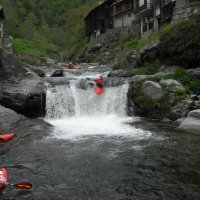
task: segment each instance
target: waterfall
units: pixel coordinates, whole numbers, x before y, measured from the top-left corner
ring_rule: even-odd
[[[52,119],[58,119],[70,117],[74,116],[78,117],[85,116],[103,116],[113,114],[121,116],[126,116],[126,105],[127,99],[128,83],[121,86],[109,88],[105,88],[105,92],[101,95],[96,95],[94,92],[93,87],[89,87],[85,90],[81,89],[77,87],[77,81],[72,81],[67,85],[60,85],[52,86],[49,84],[47,88],[47,103],[46,101],[47,118]]]
[[[113,87],[105,87],[104,93],[100,95],[96,95],[93,88],[86,84],[86,87],[79,87],[80,79],[76,80],[69,80],[65,85],[61,85],[47,84],[46,109],[46,120],[50,123],[55,127],[51,136],[60,139],[74,140],[80,139],[99,136],[104,137],[128,137],[140,139],[145,137],[149,137],[151,133],[143,130],[134,128],[134,127],[128,124],[133,121],[133,118],[127,117],[126,113],[127,95],[129,84],[124,84],[119,86]]]

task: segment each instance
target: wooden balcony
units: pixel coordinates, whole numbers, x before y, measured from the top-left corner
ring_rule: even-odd
[[[133,0],[128,0],[124,1],[119,1],[114,4],[113,5],[113,15],[112,15],[113,17],[117,15],[121,15],[119,14],[130,11],[132,8],[133,10]]]
[[[152,0],[144,0],[144,4],[140,5],[140,1],[138,0],[136,0],[136,2],[134,10],[135,15],[140,16],[144,15],[152,11],[153,7],[152,2]]]

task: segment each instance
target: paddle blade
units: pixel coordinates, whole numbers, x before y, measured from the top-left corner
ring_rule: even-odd
[[[28,190],[32,188],[32,184],[27,182],[20,182],[22,183],[12,184],[12,185],[17,188],[23,190]]]

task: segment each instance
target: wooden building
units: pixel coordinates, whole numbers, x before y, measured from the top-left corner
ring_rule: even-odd
[[[137,18],[139,18],[141,30],[141,34],[142,36],[146,34],[151,30],[154,28],[154,17],[153,4],[152,0],[135,0],[134,12]]]
[[[113,13],[113,27],[116,28],[132,26],[135,19],[134,8],[134,0],[118,0],[120,1],[115,1],[113,4],[113,9],[112,7]]]
[[[0,37],[3,38],[4,37],[3,30],[3,20],[5,20],[5,18],[4,11],[2,7],[0,7]]]
[[[101,3],[101,4],[92,10],[90,12],[86,17],[85,20],[85,27],[86,35],[94,38],[103,33],[108,29],[112,29],[113,27],[112,8],[112,7],[114,0],[108,0]]]
[[[174,8],[176,4],[176,1],[174,0],[161,0],[161,24],[170,23],[172,21]]]

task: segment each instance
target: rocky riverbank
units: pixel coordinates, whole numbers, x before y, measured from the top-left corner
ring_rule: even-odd
[[[108,75],[105,82],[106,87],[112,87],[123,84],[125,82],[129,82],[129,87],[127,109],[130,116],[135,115],[151,119],[155,119],[170,123],[174,122],[174,125],[185,131],[198,133],[200,129],[198,128],[199,118],[191,119],[191,117],[195,118],[192,113],[198,113],[200,108],[200,95],[191,90],[179,81],[176,70],[180,68],[173,66],[160,66],[160,72],[153,75],[136,75],[136,69],[128,70],[111,70]],[[1,51],[1,56],[0,58],[2,63],[1,72],[0,91],[1,97],[0,101],[2,105],[28,117],[37,117],[45,115],[46,101],[46,95],[45,82],[49,82],[55,84],[62,84],[68,82],[68,77],[63,77],[64,75],[61,64],[53,62],[42,66],[35,66],[19,63],[13,55],[7,55]],[[188,73],[198,78],[200,69],[198,68],[188,70]],[[107,66],[103,65],[96,68],[98,72],[104,72],[111,69]],[[76,72],[83,73],[94,69],[91,67],[85,67],[83,66],[81,70],[76,70]],[[83,79],[78,87],[85,89],[86,84]],[[57,77],[52,79],[50,76]]]

